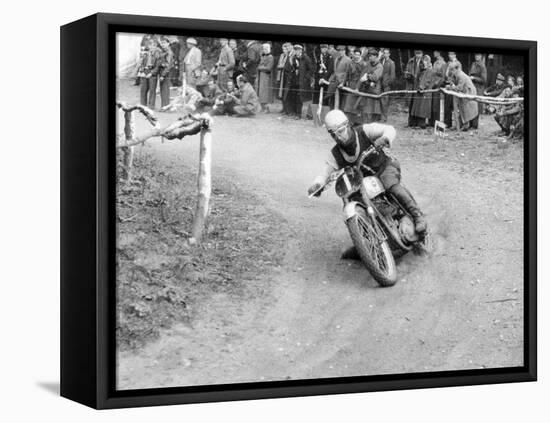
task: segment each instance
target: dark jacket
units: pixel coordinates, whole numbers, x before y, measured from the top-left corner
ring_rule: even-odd
[[[395,68],[395,62],[390,58],[385,59],[384,57],[380,60],[383,67],[382,80],[382,87],[383,91],[387,91],[391,89],[396,77]]]
[[[295,54],[289,59],[285,65],[284,74],[284,78],[285,88],[283,96],[286,97],[289,89],[299,89],[299,94],[302,102],[310,101],[312,98],[312,87],[314,68],[311,60],[307,55],[303,54],[299,59]]]

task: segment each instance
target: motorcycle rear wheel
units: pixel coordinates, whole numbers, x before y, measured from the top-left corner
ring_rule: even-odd
[[[373,221],[367,214],[364,208],[360,206],[356,206],[356,214],[352,217],[348,219],[346,223],[351,237],[354,244],[364,265],[379,285],[386,287],[393,286],[397,281],[397,271],[395,261],[390,248],[386,240],[380,240]]]

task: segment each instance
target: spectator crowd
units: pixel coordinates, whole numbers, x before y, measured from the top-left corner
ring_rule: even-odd
[[[283,105],[279,113],[292,119],[312,119],[318,107],[326,111],[339,107],[353,123],[387,122],[390,106],[399,97],[390,95],[375,98],[359,95],[363,93],[378,95],[396,89],[403,81],[396,78],[396,66],[389,48],[382,48],[347,45],[277,43],[278,54],[274,57],[273,48],[275,43],[221,38],[216,41],[216,48],[208,61],[200,48],[196,38],[188,37],[183,44],[180,38],[163,36],[145,35],[142,39],[136,82],[140,87],[140,102],[152,109],[156,108],[157,87],[160,92],[161,110],[169,110],[175,106],[170,101],[170,87],[181,87],[180,102],[209,113],[251,117],[259,113],[273,113],[272,105],[279,102]],[[522,75],[504,75],[503,71],[488,76],[485,55],[476,53],[469,69],[464,69],[455,52],[433,51],[431,56],[418,48],[404,66],[398,65],[405,84],[409,127],[423,129],[442,120],[447,128],[465,131],[478,128],[480,114],[493,114],[501,129],[501,135],[522,137],[523,133],[523,101],[489,107],[483,103],[438,92],[423,92],[443,88],[460,93],[503,98],[524,97],[524,83]]]

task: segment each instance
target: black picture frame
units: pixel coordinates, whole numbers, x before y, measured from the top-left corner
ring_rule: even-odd
[[[537,154],[537,44],[533,41],[526,41],[328,28],[112,14],[99,13],[61,27],[61,395],[65,397],[97,409],[314,395],[533,381],[537,378],[536,304],[537,286],[536,260],[537,240],[536,158]],[[351,43],[358,39],[371,41],[389,46],[398,45],[431,46],[509,53],[524,55],[526,68],[526,104],[524,188],[524,285],[524,365],[519,367],[305,380],[117,391],[114,384],[115,254],[115,142],[115,86],[115,33],[122,32],[177,34],[183,32],[206,36],[232,36],[236,38],[276,38],[282,40],[303,40],[332,39]]]

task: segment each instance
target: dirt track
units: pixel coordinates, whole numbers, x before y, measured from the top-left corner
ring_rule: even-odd
[[[411,190],[426,213],[436,238],[436,250],[432,257],[406,256],[398,262],[399,283],[391,288],[379,288],[360,263],[340,260],[340,251],[351,243],[341,216],[341,204],[331,188],[319,199],[307,199],[306,189],[322,166],[326,154],[332,143],[322,128],[314,128],[311,122],[278,120],[274,115],[245,120],[222,117],[215,121],[213,171],[231,178],[242,188],[256,194],[266,206],[285,218],[293,235],[288,241],[284,265],[252,282],[247,295],[217,294],[203,304],[192,326],[179,325],[165,331],[159,340],[138,351],[125,351],[118,355],[118,388],[122,389],[377,374],[511,366],[521,365],[523,358],[523,257],[522,178],[518,170],[478,164],[470,168],[460,163],[461,153],[457,151],[457,160],[423,159],[424,151],[430,148],[432,137],[423,132],[415,135],[419,148],[401,127],[403,116],[396,124],[399,136],[393,151],[402,164],[404,184]],[[179,160],[195,163],[198,156],[198,136],[178,142],[153,143],[154,153],[159,162]]]

